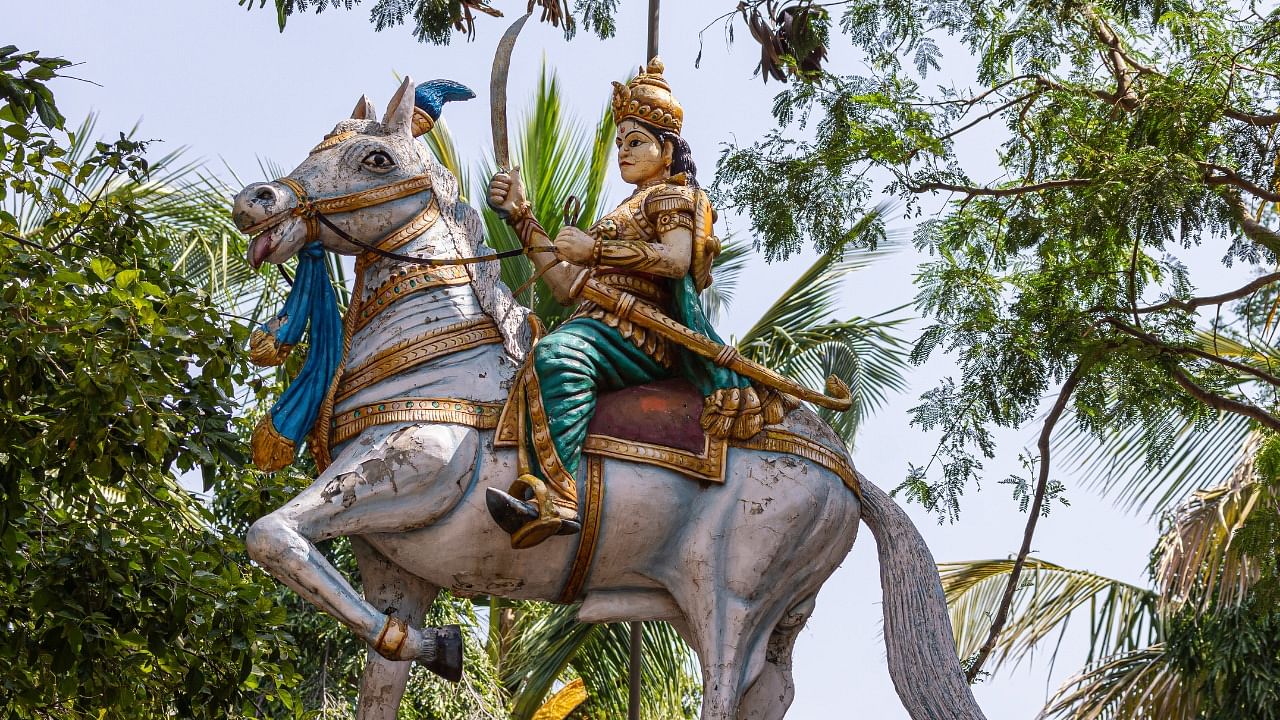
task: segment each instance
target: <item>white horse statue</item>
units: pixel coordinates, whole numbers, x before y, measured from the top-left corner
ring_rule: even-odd
[[[345,624],[371,646],[361,685],[358,718],[394,719],[413,660],[456,680],[462,670],[457,628],[421,628],[423,615],[441,589],[519,599],[580,603],[582,622],[669,621],[695,650],[702,666],[704,720],[781,720],[793,698],[792,648],[821,587],[852,547],[860,519],[878,539],[889,668],[897,690],[914,720],[983,718],[962,675],[935,563],[915,527],[885,492],[854,472],[842,442],[809,410],[801,406],[752,442],[726,447],[721,458],[723,482],[697,481],[676,470],[597,453],[583,461],[579,479],[589,512],[580,535],[554,537],[532,549],[516,549],[486,508],[485,489],[509,486],[516,474],[517,450],[496,444],[498,415],[532,342],[527,312],[498,279],[497,262],[430,266],[402,262],[403,255],[451,262],[488,254],[478,213],[459,200],[458,183],[415,138],[440,112],[415,108],[415,85],[406,78],[380,122],[366,97],[288,177],[247,186],[234,198],[234,220],[252,235],[251,262],[281,264],[302,253],[310,266],[323,267],[320,250],[357,257],[351,306],[335,336],[330,319],[311,313],[311,354],[327,354],[332,365],[310,445],[323,471],[310,487],[250,528],[246,541],[253,560],[312,603]],[[293,411],[279,406],[255,438],[255,459],[277,467],[291,462],[298,432],[286,433]],[[339,536],[351,537],[359,564],[363,594],[329,564],[314,543]],[[296,339],[266,335],[255,340],[255,355],[277,362]],[[301,321],[289,307],[268,329]],[[324,349],[317,332],[337,337],[337,348]],[[323,280],[310,291],[331,300]],[[301,260],[294,294],[305,279]]]

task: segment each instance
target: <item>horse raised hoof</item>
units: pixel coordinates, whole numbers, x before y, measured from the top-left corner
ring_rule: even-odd
[[[422,650],[417,659],[426,668],[437,675],[451,682],[457,682],[462,678],[463,664],[463,645],[460,627],[455,624],[436,628],[430,627],[422,629],[423,642]]]
[[[512,548],[523,549],[533,547],[554,535],[569,535],[579,533],[582,524],[575,519],[561,517],[556,513],[544,518],[534,503],[522,500],[495,488],[487,488],[486,504],[492,517],[502,529],[512,536]]]

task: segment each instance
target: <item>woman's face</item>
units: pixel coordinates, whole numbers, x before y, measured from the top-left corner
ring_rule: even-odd
[[[664,143],[643,127],[633,120],[624,120],[618,127],[615,141],[618,149],[618,161],[621,176],[626,182],[637,185],[668,175],[671,162],[672,149],[669,143]]]

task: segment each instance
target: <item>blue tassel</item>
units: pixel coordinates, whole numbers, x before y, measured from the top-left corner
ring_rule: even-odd
[[[310,346],[302,369],[271,409],[272,424],[278,434],[298,445],[314,426],[322,404],[342,360],[344,332],[335,294],[330,282],[324,249],[319,241],[308,244],[300,253],[295,281],[283,309],[277,316],[280,325],[273,330],[268,326],[263,326],[262,331],[272,334],[279,344],[295,345],[309,325]]]

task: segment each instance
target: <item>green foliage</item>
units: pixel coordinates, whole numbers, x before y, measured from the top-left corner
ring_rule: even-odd
[[[960,374],[923,395],[912,422],[942,435],[933,457],[912,466],[901,489],[945,518],[955,519],[964,489],[977,482],[994,451],[993,428],[1021,426],[1035,418],[1044,395],[1075,372],[1070,398],[1074,425],[1095,441],[1120,435],[1149,468],[1161,467],[1176,452],[1179,433],[1204,434],[1228,411],[1276,430],[1280,422],[1270,411],[1277,379],[1257,357],[1241,357],[1203,340],[1195,310],[1247,297],[1274,282],[1275,277],[1217,299],[1194,297],[1196,280],[1175,254],[1197,244],[1214,243],[1225,263],[1263,272],[1278,258],[1280,235],[1273,231],[1280,94],[1280,17],[1229,4],[1083,2],[1064,5],[857,0],[842,4],[840,28],[869,66],[863,75],[827,74],[779,93],[773,112],[784,129],[723,154],[717,188],[725,206],[746,211],[767,254],[786,257],[807,242],[822,250],[841,247],[857,209],[876,191],[900,197],[915,214],[929,194],[943,193],[943,212],[918,224],[915,243],[931,257],[918,274],[917,308],[933,321],[916,344],[915,361],[945,352],[957,360]],[[925,77],[943,61],[936,37],[945,32],[963,47],[948,63],[969,62],[977,86],[929,88]],[[984,144],[999,159],[994,183],[979,175],[969,159]],[[1248,330],[1228,317],[1213,335],[1249,347]],[[1181,497],[1146,486],[1128,498]],[[812,127],[810,140],[793,140],[796,128]]]
[[[301,710],[292,689],[297,684],[283,612],[271,602],[277,585],[249,563],[238,538],[201,501],[178,486],[175,473],[200,470],[207,478],[237,472],[247,461],[233,422],[233,390],[247,375],[240,348],[248,336],[245,326],[224,319],[206,291],[174,268],[174,219],[144,190],[152,176],[144,144],[127,138],[92,144],[65,129],[44,81],[67,62],[4,49],[0,77],[7,104],[0,111],[0,289],[0,372],[5,378],[0,397],[0,595],[0,656],[6,669],[0,684],[0,710],[6,717],[231,717],[256,715],[260,703],[274,704],[283,718]]]
[[[588,701],[578,710],[587,717],[620,718],[628,716],[629,628],[627,623],[587,624],[576,620],[578,606],[558,606],[518,602],[509,650],[505,655],[501,668],[503,685],[512,693],[511,716],[516,720],[528,720],[541,705],[556,682],[582,677],[588,692]],[[644,649],[641,672],[642,718],[697,718],[701,700],[701,683],[692,651],[666,622],[645,622],[643,627]]]
[[[1258,494],[1255,506],[1235,534],[1239,553],[1252,559],[1256,564],[1258,577],[1251,591],[1257,604],[1280,614],[1280,438],[1273,436],[1264,445],[1258,456],[1257,463]]]
[[[1280,614],[1275,608],[1260,608],[1252,603],[1211,613],[1182,612],[1169,623],[1167,649],[1171,665],[1196,688],[1200,717],[1204,720],[1233,720],[1246,717],[1256,720],[1274,720],[1280,717]]]
[[[413,36],[420,42],[444,45],[450,44],[455,31],[474,37],[477,14],[501,17],[502,13],[491,7],[486,0],[375,0],[370,10],[370,20],[379,31],[413,22]],[[616,30],[614,21],[618,0],[578,0],[571,10],[568,0],[530,0],[530,11],[539,11],[543,20],[563,29],[566,40],[575,37],[579,17],[585,28],[603,39],[612,36]],[[317,14],[329,9],[352,10],[359,0],[273,0],[279,29],[283,33],[289,17],[312,8]],[[237,0],[238,5],[250,10],[255,8],[255,0]],[[258,9],[265,8],[269,0],[256,0]]]

